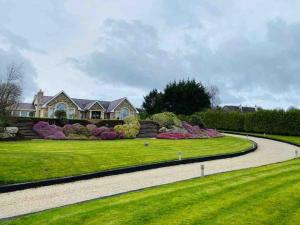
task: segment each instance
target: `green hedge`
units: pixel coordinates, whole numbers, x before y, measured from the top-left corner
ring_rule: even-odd
[[[251,132],[272,134],[293,135],[300,136],[300,110],[292,110],[288,111],[280,110],[261,110],[256,112],[250,113],[233,112],[215,111],[208,111],[195,114],[200,117],[206,125],[207,127],[226,130],[239,131]]]

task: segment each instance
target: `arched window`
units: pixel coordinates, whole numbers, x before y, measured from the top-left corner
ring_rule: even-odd
[[[119,119],[123,119],[129,116],[129,110],[126,108],[122,108],[120,111],[119,115]]]
[[[56,110],[60,110],[67,111],[67,107],[65,103],[58,103],[56,106]]]

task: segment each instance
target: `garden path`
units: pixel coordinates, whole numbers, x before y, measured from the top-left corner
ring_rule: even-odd
[[[40,211],[94,199],[110,196],[151,187],[199,177],[201,176],[201,164],[205,167],[205,175],[209,175],[247,168],[260,166],[289,160],[295,158],[295,152],[298,148],[294,146],[276,141],[259,138],[249,137],[249,139],[255,141],[258,145],[258,149],[252,153],[234,158],[210,161],[205,162],[174,166],[125,174],[75,182],[19,191],[0,194],[0,218],[7,218]]]

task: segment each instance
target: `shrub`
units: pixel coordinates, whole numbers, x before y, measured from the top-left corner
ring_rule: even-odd
[[[54,136],[56,133],[61,132],[61,134],[63,130],[62,128],[55,125],[49,125],[49,123],[47,122],[40,121],[33,126],[33,130],[39,134],[42,138],[48,138],[50,136]]]
[[[101,139],[104,140],[114,140],[119,138],[119,136],[117,132],[111,131],[105,131],[107,132],[102,132],[101,135]]]
[[[88,137],[84,135],[72,134],[71,133],[68,137],[68,139],[77,140],[81,140],[88,139]]]
[[[86,129],[88,128],[78,123],[76,123],[72,125],[71,133],[74,134],[88,136],[90,136],[90,133],[88,129]]]
[[[136,138],[137,134],[138,135],[140,128],[140,124],[137,117],[135,116],[130,116],[124,119],[125,124],[123,125],[118,125],[114,127],[114,131],[118,133],[118,134],[122,136],[122,138]]]
[[[66,138],[65,134],[61,131],[58,131],[56,132],[52,135],[45,137],[48,139],[59,140],[66,139]]]
[[[72,133],[73,127],[71,124],[66,124],[65,126],[64,124],[63,131],[66,136],[68,136]]]
[[[155,114],[151,116],[151,120],[155,121],[156,122],[162,127],[171,128],[173,126],[181,127],[181,122],[174,113],[168,112],[163,112],[165,113],[161,113]]]
[[[99,138],[101,138],[101,134],[104,132],[108,132],[112,131],[107,127],[103,126],[98,128],[97,128],[92,131],[92,136]]]
[[[91,136],[93,132],[97,127],[97,126],[93,124],[90,124],[86,125],[86,127],[89,132]]]
[[[56,110],[55,112],[55,116],[59,121],[60,125],[62,125],[66,123],[67,121],[67,116],[66,111],[62,110]]]
[[[264,133],[284,135],[300,135],[300,110],[290,110],[286,111],[282,110],[260,110],[256,112],[249,113],[233,112],[225,112],[220,110],[218,111],[210,111],[198,113],[201,117],[207,126],[219,129],[237,131],[244,131],[249,132]]]
[[[175,133],[161,133],[157,135],[157,138],[160,139],[183,139],[192,138],[192,135],[191,134]]]

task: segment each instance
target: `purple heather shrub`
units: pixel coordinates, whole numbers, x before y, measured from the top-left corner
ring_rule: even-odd
[[[54,134],[47,137],[46,136],[47,139],[58,140],[66,139],[66,138],[65,134],[61,131],[58,131],[54,133]]]
[[[119,136],[116,132],[112,131],[105,131],[107,132],[102,132],[101,135],[101,139],[104,140],[114,140],[119,138]]]
[[[53,135],[58,132],[62,132],[62,128],[55,125],[50,125],[48,122],[40,121],[33,126],[33,130],[39,134],[42,138],[48,138],[48,137]]]
[[[107,127],[104,126],[97,128],[92,131],[92,136],[94,136],[98,138],[101,138],[101,134],[104,132],[108,132],[112,131]]]

